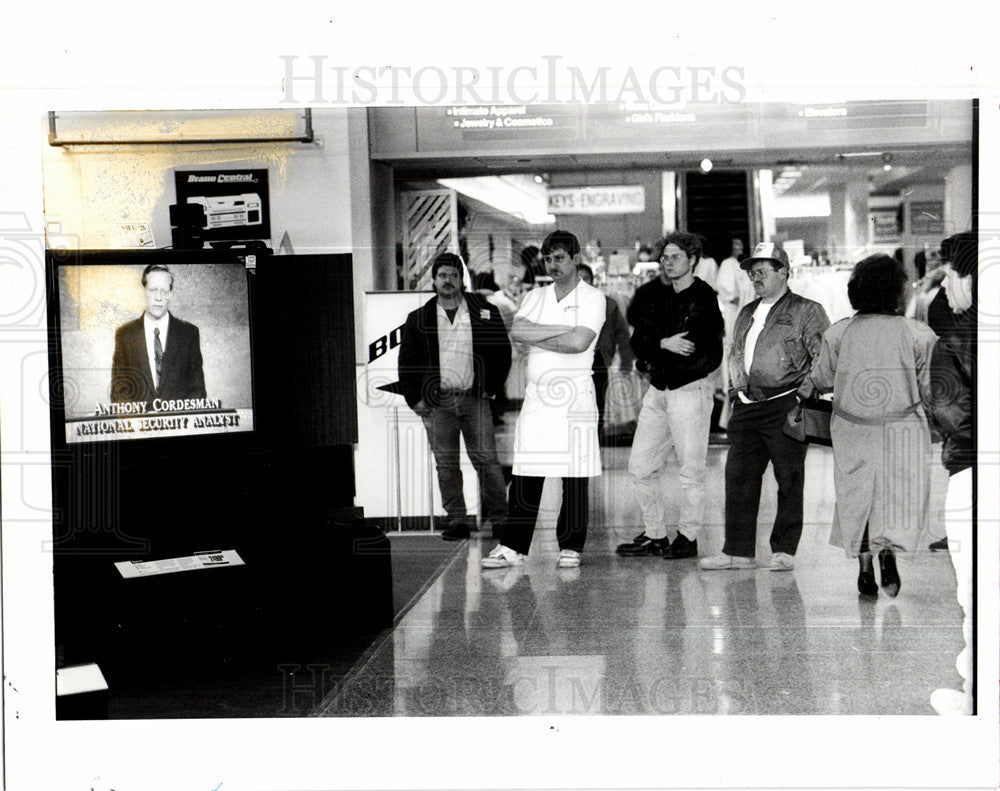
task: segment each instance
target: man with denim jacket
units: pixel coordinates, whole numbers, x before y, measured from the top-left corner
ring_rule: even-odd
[[[725,542],[721,554],[701,559],[700,567],[707,570],[750,568],[755,567],[756,525],[763,476],[770,461],[779,488],[777,512],[770,539],[772,553],[771,570],[786,571],[794,568],[794,557],[802,531],[804,468],[807,446],[782,432],[788,412],[796,405],[796,392],[819,353],[822,336],[830,323],[823,306],[788,290],[789,262],[786,252],[776,243],[761,243],[741,265],[752,281],[758,298],[744,307],[736,319],[729,361],[733,410],[727,429],[730,445],[725,470]]]

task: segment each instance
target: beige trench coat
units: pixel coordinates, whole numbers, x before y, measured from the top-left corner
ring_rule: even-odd
[[[821,351],[809,378],[819,390],[834,390],[834,409],[831,428],[835,466],[834,475],[836,502],[830,542],[856,557],[867,523],[870,543],[873,553],[886,546],[903,552],[915,549],[927,524],[930,490],[931,438],[923,403],[930,397],[930,356],[937,337],[924,323],[898,316],[863,314],[834,323],[824,334]]]

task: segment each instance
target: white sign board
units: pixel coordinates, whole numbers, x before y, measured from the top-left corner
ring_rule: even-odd
[[[645,211],[645,189],[643,185],[633,186],[607,186],[560,188],[551,188],[547,190],[547,211],[552,214],[618,214],[641,213]]]

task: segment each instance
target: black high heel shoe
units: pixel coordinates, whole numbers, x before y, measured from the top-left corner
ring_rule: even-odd
[[[878,586],[875,579],[872,556],[870,552],[863,552],[858,555],[859,563],[859,574],[857,583],[859,594],[866,596],[878,596]]]
[[[901,584],[894,556],[892,550],[887,548],[880,551],[879,555],[881,583],[883,589],[888,596],[894,597],[898,594]]]

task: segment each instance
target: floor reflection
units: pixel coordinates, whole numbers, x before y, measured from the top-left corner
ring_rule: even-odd
[[[957,685],[954,658],[961,646],[961,612],[954,600],[954,577],[946,554],[917,553],[900,561],[903,590],[897,600],[860,598],[855,589],[856,564],[827,543],[833,489],[819,483],[831,477],[832,458],[826,449],[811,449],[807,466],[806,525],[794,573],[777,573],[764,569],[703,573],[693,561],[616,557],[613,546],[638,532],[624,468],[625,449],[607,449],[606,474],[592,501],[592,532],[581,569],[557,570],[554,529],[543,522],[525,567],[482,572],[478,562],[495,542],[473,538],[392,632],[327,700],[317,713],[326,716],[493,716],[747,714],[934,714],[927,699],[934,688]],[[721,547],[721,498],[712,498],[710,522],[699,541],[704,555]],[[765,493],[758,559],[767,562],[768,497]],[[719,492],[724,451],[712,449],[710,473]]]

